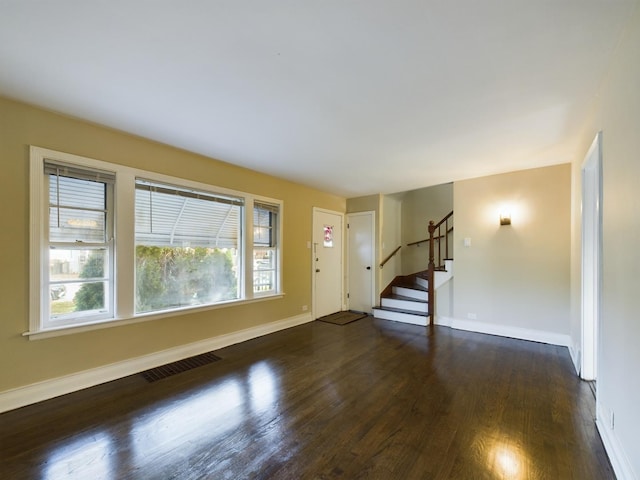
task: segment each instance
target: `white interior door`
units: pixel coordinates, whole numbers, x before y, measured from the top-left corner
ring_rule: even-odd
[[[597,376],[597,359],[601,282],[600,278],[601,270],[602,229],[601,210],[601,183],[602,179],[601,162],[601,133],[598,133],[585,159],[582,169],[582,348],[581,377],[586,380],[595,380]]]
[[[313,219],[313,259],[314,283],[313,288],[314,292],[313,309],[315,318],[319,318],[342,310],[343,274],[343,214],[322,209],[314,208]]]
[[[361,212],[347,215],[347,227],[348,247],[347,251],[348,263],[348,299],[349,309],[352,310],[370,313],[375,302],[375,280],[374,276],[375,268],[374,242],[375,232],[375,212]]]

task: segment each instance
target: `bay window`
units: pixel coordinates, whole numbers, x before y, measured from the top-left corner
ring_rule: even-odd
[[[282,220],[282,202],[192,181],[31,146],[30,165],[31,234],[30,249],[30,327],[27,335],[45,334],[74,327],[97,328],[115,322],[139,321],[169,312],[200,308],[210,308],[281,295],[281,260],[280,243]]]

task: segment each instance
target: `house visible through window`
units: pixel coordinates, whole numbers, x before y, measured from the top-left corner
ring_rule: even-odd
[[[48,187],[48,273],[46,281],[48,294],[48,314],[44,324],[51,326],[65,325],[73,319],[93,320],[113,317],[113,284],[111,275],[113,262],[113,222],[112,203],[114,174],[49,162],[44,162],[45,183]]]

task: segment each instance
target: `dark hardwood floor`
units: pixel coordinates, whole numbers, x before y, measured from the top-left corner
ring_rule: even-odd
[[[343,326],[314,322],[216,351],[221,360],[150,384],[136,375],[0,415],[0,478],[5,479],[323,479],[604,479],[615,478],[594,424],[594,399],[588,385],[576,377],[566,348],[435,327],[431,329],[368,318]]]

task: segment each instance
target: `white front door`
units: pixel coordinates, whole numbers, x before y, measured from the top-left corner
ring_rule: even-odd
[[[313,288],[314,297],[313,302],[313,311],[316,319],[342,310],[343,274],[343,214],[322,209],[314,208],[313,219],[313,272],[314,277]]]
[[[374,243],[375,232],[374,227],[375,212],[361,212],[347,215],[348,254],[348,301],[350,310],[371,313],[375,300],[375,280],[374,276],[375,268]]]

